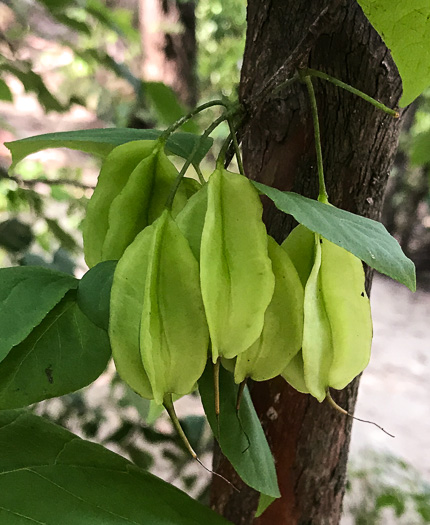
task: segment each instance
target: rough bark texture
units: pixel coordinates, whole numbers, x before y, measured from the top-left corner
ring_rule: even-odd
[[[322,0],[249,0],[247,42],[244,59],[240,91],[241,96],[252,112],[243,134],[244,159],[248,176],[282,190],[294,191],[315,198],[318,187],[312,123],[306,89],[300,84],[286,88],[270,100],[258,101],[258,94],[265,93],[263,87],[283,64],[284,79],[292,77],[297,66],[307,66],[324,71],[358,88],[394,108],[401,94],[401,82],[396,68],[385,45],[367,21],[355,0],[334,1]],[[252,490],[245,488],[238,496],[219,481],[213,483],[212,506],[235,524],[282,525],[338,524],[340,518],[352,420],[336,412],[326,403],[320,404],[311,397],[296,392],[280,378],[267,382],[252,385],[252,397],[275,457],[282,498],[278,500],[258,519],[253,519],[258,497]],[[327,188],[331,203],[341,208],[375,219],[379,217],[385,185],[397,145],[399,122],[360,99],[322,80],[314,80],[319,110]],[[264,218],[270,234],[281,242],[294,225],[292,218],[277,211],[269,202],[265,202]],[[332,393],[337,402],[351,412],[354,408],[358,385],[356,380],[344,390]],[[217,451],[214,463],[218,471],[237,482],[229,464]],[[368,271],[368,290],[371,277]]]
[[[195,17],[195,1],[173,0],[140,0],[140,26],[142,38],[142,45],[144,54],[143,67],[143,78],[148,81],[162,81],[173,89],[185,105],[192,107],[196,105],[197,89],[195,70],[196,56]]]

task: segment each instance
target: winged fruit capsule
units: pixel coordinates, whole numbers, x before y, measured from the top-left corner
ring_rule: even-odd
[[[265,313],[264,326],[261,334],[255,343],[249,348],[237,356],[234,373],[236,383],[240,383],[248,377],[257,381],[262,381],[270,379],[280,374],[300,349],[302,344],[303,320],[303,286],[295,268],[288,255],[276,242],[273,238],[268,237],[268,251],[275,277],[275,287],[272,299]]]
[[[143,140],[126,143],[113,149],[104,161],[93,196],[88,204],[83,233],[85,258],[90,267],[104,260],[118,260],[126,248],[133,240],[138,233],[160,216],[164,209],[168,197],[178,174],[177,169],[165,154],[163,142]],[[196,191],[197,182],[193,180],[193,185],[188,184],[189,179],[184,179],[175,197],[172,210],[174,216],[184,207],[189,195]]]
[[[275,281],[271,261],[268,254],[268,237],[262,219],[262,206],[257,192],[246,177],[217,168],[207,182],[207,205],[201,237],[200,250],[200,278],[203,301],[211,340],[213,363],[217,361],[218,357],[233,358],[251,346],[260,335],[263,329],[265,312],[273,296]]]
[[[155,222],[139,233],[118,263],[112,287],[110,333],[113,355],[119,374],[133,389],[145,397],[148,383],[155,402],[161,404],[166,396],[172,394],[184,395],[190,392],[203,372],[207,359],[209,337],[200,290],[198,264],[187,242],[174,221],[169,211],[165,210]]]
[[[302,349],[282,375],[301,391],[306,389],[321,402],[325,399],[328,388],[342,389],[367,367],[370,356],[372,336],[372,324],[369,300],[365,291],[365,280],[362,262],[354,255],[317,234],[312,233],[300,224],[284,242],[282,246],[290,256],[305,286],[304,299],[304,320]],[[303,369],[303,378],[299,377]]]

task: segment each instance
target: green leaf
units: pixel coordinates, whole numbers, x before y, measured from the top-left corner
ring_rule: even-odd
[[[45,220],[48,228],[54,236],[60,243],[63,248],[68,251],[73,253],[79,250],[79,246],[73,237],[67,232],[62,228],[57,220],[46,217]]]
[[[0,418],[0,522],[9,525],[20,525],[35,523],[46,525],[153,525],[225,525],[229,523],[212,511],[192,499],[176,488],[135,466],[127,460],[94,443],[83,440],[64,429],[26,411],[2,411]]]
[[[23,85],[26,92],[31,92],[35,93],[40,104],[42,105],[46,112],[52,111],[63,112],[69,108],[69,105],[63,105],[47,88],[41,76],[30,70],[24,71],[11,63],[0,64],[0,70],[4,70],[14,75]]]
[[[118,261],[105,261],[98,264],[91,269],[84,275],[79,283],[77,297],[78,305],[85,315],[97,326],[107,331],[108,330],[110,306],[110,296],[114,273]]]
[[[72,17],[69,16],[63,12],[57,11],[51,11],[51,15],[60,23],[67,26],[74,31],[82,33],[90,37],[92,35],[92,31],[89,25]]]
[[[0,362],[6,357],[12,347],[23,341],[30,333],[61,300],[69,290],[77,287],[78,281],[74,278],[66,274],[40,267],[14,267],[0,269]]]
[[[275,498],[280,497],[274,461],[259,420],[247,389],[244,392],[238,417],[236,410],[236,405],[238,386],[234,383],[232,374],[220,367],[220,396],[219,443],[223,454],[227,457],[238,474],[246,484],[258,491]],[[198,383],[203,406],[214,435],[218,437],[218,427],[215,414],[215,406],[212,363],[208,363],[204,373]]]
[[[421,94],[430,83],[430,4],[428,0],[416,0],[412,2],[403,0],[357,0],[370,22],[382,38],[389,49],[400,73],[403,84],[403,95],[400,102],[400,107],[405,107]]]
[[[272,200],[278,209],[293,216],[297,221],[312,231],[320,234],[328,240],[352,253],[373,268],[407,286],[412,291],[416,290],[415,266],[411,260],[406,257],[397,241],[392,237],[381,223],[302,196],[291,192],[283,192],[260,183],[253,181],[254,186]]]
[[[11,92],[8,86],[4,80],[0,78],[0,100],[4,101],[11,102],[13,101],[13,97]]]
[[[79,309],[76,302],[76,292],[72,291],[47,315],[40,325],[35,328],[25,340],[11,350],[8,355],[0,364],[0,409],[19,408],[43,400],[75,391],[91,383],[103,372],[110,357],[110,349],[108,337],[105,331],[94,325]]]
[[[412,164],[417,165],[423,165],[430,164],[430,131],[426,131],[416,135],[413,139],[410,152],[410,160]]]
[[[44,134],[6,143],[12,155],[12,163],[11,168],[15,167],[17,163],[29,155],[44,149],[63,147],[82,151],[102,157],[106,157],[115,147],[128,142],[139,140],[155,140],[161,135],[162,131],[153,129],[109,128],[105,129],[92,129]],[[167,141],[166,148],[171,153],[186,159],[192,153],[195,143],[200,140],[199,136],[189,133],[178,132],[171,135]],[[207,153],[213,142],[212,138],[207,138],[200,142],[194,163],[199,163]]]
[[[260,496],[258,506],[255,514],[255,518],[257,518],[261,516],[273,502],[276,498],[269,496],[265,494],[260,494]]]
[[[145,99],[154,110],[161,125],[170,125],[186,114],[185,108],[181,105],[175,92],[168,86],[162,82],[144,82],[143,86]],[[193,120],[188,120],[182,127],[183,130],[193,133],[198,133],[199,129]]]

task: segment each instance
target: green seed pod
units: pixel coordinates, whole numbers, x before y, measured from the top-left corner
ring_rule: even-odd
[[[302,344],[303,320],[303,287],[296,270],[287,253],[275,241],[269,236],[268,241],[268,251],[275,277],[275,287],[272,299],[265,313],[263,332],[252,346],[237,356],[235,371],[235,382],[240,383],[248,377],[256,381],[262,381],[270,379],[280,374],[300,349]]]
[[[304,377],[307,390],[320,401],[324,400],[329,387],[342,389],[367,366],[369,360],[372,336],[372,324],[370,310],[370,304],[364,289],[364,273],[361,261],[349,252],[316,234],[311,234],[314,238],[314,246],[312,250],[309,241],[309,234],[303,226],[299,226],[294,236],[283,244],[304,279],[309,266],[309,258],[312,262],[312,268],[306,281],[304,301],[304,323],[302,353]],[[294,370],[287,369],[283,374],[284,378],[293,377],[296,382],[300,374],[300,367],[296,366]]]
[[[150,256],[150,251],[152,239],[149,228],[146,228],[126,250],[116,266],[111,292],[110,305],[109,334],[113,358],[119,375],[132,389],[144,398],[153,399],[153,394],[149,379],[142,362],[140,351],[140,332],[141,314],[143,306],[146,277]]]
[[[102,255],[103,260],[114,260],[119,259],[128,245],[134,240],[135,236],[147,226],[153,223],[161,214],[165,208],[166,202],[178,175],[178,171],[158,145],[149,156],[142,160],[130,175],[126,185],[113,201],[109,211],[109,227],[103,244]],[[187,198],[183,187],[179,187],[173,203],[172,212],[174,216],[181,210],[186,203]]]
[[[273,295],[274,287],[274,278],[268,253],[266,229],[261,219],[262,213],[262,206],[257,192],[248,179],[242,176],[217,168],[208,181],[208,201],[201,241],[200,256],[200,275],[202,294],[212,345],[212,356],[214,364],[219,357],[233,358],[251,346],[261,334],[264,322],[264,315]]]
[[[92,266],[103,260],[117,260],[139,232],[162,214],[168,197],[178,175],[178,171],[163,151],[163,145],[158,141],[138,141],[122,145],[114,149],[104,162],[94,194],[89,203],[84,226],[84,242],[85,254],[88,265]],[[184,179],[174,199],[172,212],[175,216],[184,206],[189,195],[195,191],[198,182]]]
[[[150,381],[155,401],[162,404],[165,395],[172,393],[182,395],[190,392],[203,372],[207,359],[209,336],[200,289],[198,264],[187,242],[167,210],[154,223],[137,237],[135,242],[141,244],[143,238],[143,250],[147,249],[145,236],[149,236],[151,240],[148,266],[146,271],[144,296],[140,327],[140,348],[143,364]],[[136,260],[136,271],[141,271],[139,260]]]
[[[304,376],[304,369],[303,356],[301,351],[299,351],[288,364],[286,368],[283,371],[281,375],[293,388],[302,393],[309,393],[309,389],[307,388]]]
[[[130,174],[143,159],[152,153],[157,141],[134,141],[119,146],[113,149],[110,154],[106,157],[99,175],[97,185],[87,207],[85,220],[83,226],[83,234],[85,258],[87,263],[90,268],[102,260],[102,250],[104,241],[109,225],[109,212],[112,202],[122,190],[126,184]]]
[[[187,240],[195,257],[199,262],[200,258],[200,249],[202,233],[207,209],[207,183],[197,192],[191,197],[185,206],[177,216],[175,220],[179,228]]]

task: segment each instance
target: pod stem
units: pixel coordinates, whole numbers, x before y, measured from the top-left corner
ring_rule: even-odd
[[[229,133],[229,134],[223,143],[219,152],[216,162],[216,168],[221,170],[224,166],[227,151],[228,151],[230,144],[232,141],[232,133]]]
[[[325,184],[322,155],[321,140],[319,121],[317,103],[311,77],[307,74],[301,73],[301,78],[305,85],[306,85],[310,101],[313,123],[316,154],[319,184],[319,193],[318,200],[321,202],[328,203],[328,197]]]
[[[231,486],[238,492],[240,492],[238,488],[226,478],[220,474],[211,470],[203,464],[192,447],[184,431],[183,430],[174,408],[172,394],[165,394],[163,401],[163,405],[167,412],[171,420],[174,427],[181,439],[187,450],[193,458],[195,460],[208,472],[218,477],[223,480]]]
[[[167,412],[171,420],[174,427],[181,439],[183,443],[187,450],[194,459],[198,460],[197,454],[192,447],[181,425],[174,408],[172,396],[171,394],[165,394],[163,401],[163,405]]]
[[[215,120],[205,131],[196,142],[190,155],[185,162],[183,166],[176,179],[165,205],[167,209],[171,210],[173,203],[174,198],[182,180],[187,170],[192,163],[198,151],[199,147],[203,142],[216,128],[220,124],[227,119],[227,114],[223,113],[220,117]]]
[[[232,118],[228,118],[228,123],[230,131],[232,146],[233,144],[234,153],[236,157],[238,168],[241,175],[245,176],[245,172],[238,141],[236,133],[243,120],[243,117],[241,117],[238,123],[234,125]]]
[[[217,425],[217,439],[220,440],[220,391],[219,386],[220,364],[220,359],[219,356],[214,364],[213,369],[214,391],[214,399],[215,413]]]
[[[246,378],[240,383],[237,395],[236,407],[236,411],[239,412],[240,408],[241,402],[246,384],[247,382],[247,378]]]
[[[247,442],[247,447],[241,452],[244,453],[250,448],[251,444],[249,437],[247,433],[244,428],[240,415],[240,411],[241,401],[243,397],[244,390],[246,386],[247,381],[247,377],[240,383],[237,395],[236,408],[236,414],[241,430],[244,434],[246,438]]]
[[[372,421],[368,420],[361,419],[351,414],[336,403],[331,396],[329,389],[327,389],[326,396],[326,398],[328,402],[334,409],[343,414],[355,420],[365,423],[371,424],[375,426],[381,430],[386,434],[389,436],[394,438],[395,436],[384,429],[383,427]]]
[[[218,100],[213,100],[200,105],[195,108],[187,114],[183,116],[176,121],[170,126],[160,135],[159,140],[164,143],[169,137],[173,133],[180,127],[189,120],[201,112],[212,107],[217,106],[221,106],[229,110],[230,106],[225,100],[216,99]]]
[[[337,86],[349,92],[358,96],[364,100],[368,102],[374,106],[395,118],[399,118],[400,115],[398,111],[390,108],[373,98],[361,91],[353,87],[348,84],[341,81],[336,78],[329,75],[323,72],[309,68],[304,70],[304,74],[320,78],[324,80],[328,81]]]

